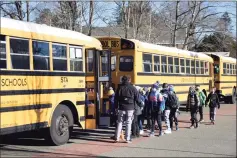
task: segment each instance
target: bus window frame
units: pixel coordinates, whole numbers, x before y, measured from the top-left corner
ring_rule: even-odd
[[[191,59],[190,62],[190,73],[191,75],[195,75],[196,71],[195,68],[195,63],[196,65],[195,60],[196,59]],[[193,74],[192,69],[194,69],[194,73]],[[194,65],[192,65],[192,62],[194,62]]]
[[[174,72],[175,74],[179,74],[180,72],[180,62],[179,57],[174,57]],[[175,60],[176,59],[178,59],[178,65],[176,65]],[[176,71],[177,69],[178,71],[179,72]]]
[[[210,63],[208,61],[204,61],[204,75],[209,75],[210,71]],[[207,65],[207,68],[205,66]],[[207,63],[208,64],[206,64],[206,63]],[[206,71],[207,70],[207,73]]]
[[[167,55],[161,55],[161,73],[167,73],[167,66],[168,62],[167,59],[168,61]],[[165,57],[166,60],[164,61],[166,61],[164,65],[162,62],[162,57]],[[164,68],[165,72],[162,71],[162,69],[165,64],[165,70]]]
[[[56,43],[52,42],[51,46],[52,48],[52,58],[53,64],[52,62],[53,70],[53,71],[60,72],[67,72],[69,70],[68,66],[68,62],[67,58],[68,60],[68,55],[67,44]],[[53,54],[53,45],[65,46],[66,48],[66,57],[65,58],[59,57],[54,57]],[[66,60],[66,64],[67,68],[66,70],[54,70],[54,59],[62,60]],[[83,56],[83,53],[82,54]]]
[[[31,71],[30,66],[31,68],[30,63],[31,65],[30,60],[31,60],[30,57],[30,52],[31,54],[30,49],[30,44],[31,40],[26,38],[21,38],[17,37],[9,36],[9,45],[10,51],[9,49],[10,57],[11,58],[13,57],[10,55],[14,54],[12,55],[23,56],[28,56],[29,58],[29,68],[27,69],[19,69],[13,68],[12,58],[11,60],[10,58],[10,66],[12,67],[9,67],[13,70],[18,70],[16,71],[21,70],[30,71],[30,69]],[[28,41],[28,54],[23,54],[15,53],[11,53],[11,39],[22,40]]]
[[[185,58],[180,58],[180,73],[185,74],[186,74],[186,62]],[[184,65],[182,67],[181,63],[181,60],[183,60]],[[184,72],[182,72],[182,68],[184,68]]]
[[[124,56],[119,56],[119,71],[124,72],[129,72],[134,71],[134,56],[130,55],[128,56],[122,55]],[[130,57],[128,58],[132,59],[132,69],[128,71],[128,70],[125,71],[120,69],[120,63],[121,57]]]
[[[186,57],[185,64],[185,70],[186,74],[189,74],[190,76],[191,72],[191,59],[187,58]],[[189,61],[189,65],[187,65],[187,59]],[[187,72],[187,68],[189,68],[189,72]]]
[[[200,64],[200,60],[195,60],[195,73],[196,75],[200,75],[201,73],[201,72],[200,69],[201,71]],[[198,66],[197,64],[198,62]]]
[[[5,54],[5,58],[1,58],[1,55],[0,56],[0,60],[5,61],[6,67],[4,68],[0,68],[2,70],[8,69],[7,68],[7,49],[6,51],[7,47],[6,46],[7,46],[6,41],[6,36],[4,35],[0,35],[3,36],[4,36],[5,40],[5,41],[0,40],[0,44],[1,44],[5,45],[5,52],[0,52],[0,54],[4,54]]]
[[[84,62],[86,62],[82,59],[84,59],[83,52],[84,51],[82,46],[78,46],[72,45],[69,44],[69,63],[70,61],[69,66],[69,71],[72,72],[84,72],[85,71],[83,67],[84,67]],[[82,61],[82,71],[77,71],[71,70],[71,63],[72,59],[74,61]],[[77,58],[71,58],[70,54],[71,56],[70,52],[70,48],[81,49],[82,55],[81,59]]]
[[[32,60],[33,64],[33,71],[50,71],[50,66],[51,62],[50,57],[50,42],[46,41],[44,41],[32,39],[32,54],[33,62]],[[34,41],[38,42],[47,43],[49,47],[49,55],[48,56],[38,55],[34,55],[34,50],[33,43]],[[42,57],[50,59],[49,60],[49,69],[47,70],[38,70],[34,69],[34,56]]]
[[[154,61],[153,67],[153,71],[156,73],[160,73],[161,71],[161,55],[154,54],[153,57],[153,63]],[[155,57],[159,57],[159,63],[155,63]],[[155,71],[155,67],[156,65],[158,69],[159,68],[158,70],[160,71]]]
[[[167,56],[168,64],[167,62],[168,69],[167,73],[171,74],[174,73],[174,66],[175,68],[174,62],[174,58],[176,57],[171,56]],[[172,64],[170,63],[169,62],[169,58],[172,58],[171,62],[172,60]],[[171,72],[170,65],[172,67],[172,71]]]
[[[143,72],[146,73],[152,73],[153,71],[153,64],[152,57],[153,59],[153,54],[149,53],[143,53],[142,56],[142,60]],[[151,57],[151,63],[145,62],[144,61],[143,55],[150,55]],[[145,71],[144,63],[145,64],[149,64],[150,66],[150,70],[152,71]]]

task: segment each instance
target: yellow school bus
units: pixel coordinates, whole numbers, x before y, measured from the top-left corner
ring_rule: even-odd
[[[151,44],[132,39],[130,40],[114,37],[96,37],[101,41],[103,49],[111,49],[111,54],[112,84],[116,89],[121,81],[122,75],[127,75],[131,77],[132,83],[138,86],[145,87],[149,87],[158,80],[161,83],[167,83],[173,85],[181,103],[182,104],[186,104],[189,86],[200,85],[207,93],[213,85],[213,59],[207,55],[201,53],[197,53],[179,49]]]
[[[97,39],[77,32],[31,23],[1,17],[0,52],[0,72],[1,86],[0,93],[1,135],[43,128],[44,135],[52,144],[59,145],[66,143],[70,136],[74,123],[83,128],[87,127],[86,118],[86,111],[85,100],[87,84],[86,83],[87,78],[86,75],[86,54],[91,53],[95,56],[94,63],[99,64],[100,55],[103,54],[101,44]],[[98,93],[95,98],[97,104],[100,99],[100,85],[101,75],[99,69],[95,69],[99,71],[94,71],[94,82],[95,89]],[[106,82],[108,78],[104,77],[102,81]],[[95,106],[97,112],[100,106]],[[96,66],[92,62],[92,67]]]
[[[233,104],[236,103],[236,59],[234,58],[211,54],[210,56],[213,58],[214,62],[214,82],[216,89],[217,87],[217,92],[219,95],[220,100],[226,102],[224,103],[229,103]]]

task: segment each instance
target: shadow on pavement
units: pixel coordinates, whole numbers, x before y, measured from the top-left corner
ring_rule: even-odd
[[[138,147],[130,146],[126,146],[126,148],[136,149],[147,150],[158,150],[175,152],[179,152],[194,153],[203,154],[210,155],[223,156],[236,157],[236,155],[221,154],[217,153],[202,152],[196,151],[182,150],[168,149],[162,148],[164,149],[160,148],[154,148]],[[111,146],[109,145],[101,144],[101,146]],[[98,145],[96,144],[89,144],[92,145]],[[86,143],[81,143],[84,144]]]
[[[30,156],[33,157],[41,157],[43,156],[50,157],[54,156],[57,157],[55,156],[66,157],[64,156],[71,157],[98,157],[89,153],[87,154],[73,154],[65,153],[49,152],[36,150],[20,148],[19,147],[17,148],[1,148],[1,152],[6,152],[2,155],[5,156],[11,156],[9,155],[13,156],[14,155],[9,152],[22,152],[22,156],[28,154],[34,154]]]

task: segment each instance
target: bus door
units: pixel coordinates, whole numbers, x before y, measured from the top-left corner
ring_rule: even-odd
[[[107,93],[108,93],[109,88],[111,85],[111,51],[107,50],[102,50],[104,51],[99,51],[95,56],[95,60],[94,64],[95,64],[95,81],[96,101],[96,124],[97,128],[100,126],[107,126],[107,128],[110,124],[109,102]]]
[[[105,116],[108,116],[109,103],[107,95],[107,92],[111,83],[111,62],[110,58],[111,54],[110,51],[105,51],[107,50],[100,51],[93,49],[87,49],[86,52],[86,87],[87,91],[86,98],[86,129],[92,129],[97,128],[102,125],[106,125],[108,124],[110,120]]]

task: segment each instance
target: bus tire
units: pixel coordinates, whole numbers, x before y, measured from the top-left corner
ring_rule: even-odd
[[[55,145],[62,145],[68,142],[69,139],[73,129],[74,120],[73,119],[73,115],[70,109],[70,108],[65,105],[61,104],[59,104],[55,110],[52,117],[51,121],[51,125],[49,129],[48,130],[48,136],[47,134],[45,138],[50,144]]]
[[[231,104],[235,104],[236,102],[236,88],[233,88],[232,94],[230,102]]]

